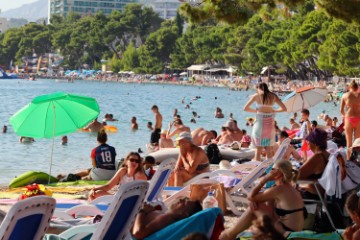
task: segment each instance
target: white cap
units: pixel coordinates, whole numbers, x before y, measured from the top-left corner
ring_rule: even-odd
[[[177,138],[176,137],[176,141],[180,141],[180,140],[184,139],[188,140],[192,142],[192,138],[190,133],[186,132],[181,132]]]

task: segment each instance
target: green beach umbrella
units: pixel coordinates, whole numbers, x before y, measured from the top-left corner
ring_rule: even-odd
[[[42,95],[35,98],[27,105],[21,109],[10,118],[10,122],[17,135],[21,136],[39,138],[52,138],[53,140],[50,165],[50,175],[51,173],[51,169],[53,152],[54,140],[55,137],[74,132],[78,129],[87,125],[99,115],[99,107],[97,101],[93,98],[77,95],[60,92],[50,94]]]

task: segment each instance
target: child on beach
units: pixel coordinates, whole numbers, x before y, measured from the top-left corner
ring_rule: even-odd
[[[309,149],[309,147],[305,139],[307,137],[311,130],[311,124],[309,120],[310,113],[308,109],[303,109],[301,112],[302,124],[300,130],[300,137],[302,140],[302,148],[301,146],[303,160],[306,161],[307,161],[307,152]]]
[[[351,218],[354,222],[355,223],[344,230],[343,236],[344,240],[353,240],[360,239],[360,191],[358,192],[354,192],[348,197],[345,205],[348,212]]]
[[[145,174],[147,176],[148,180],[151,180],[152,177],[155,173],[155,169],[154,171],[153,167],[155,164],[155,158],[151,156],[146,156],[144,159],[143,165]]]

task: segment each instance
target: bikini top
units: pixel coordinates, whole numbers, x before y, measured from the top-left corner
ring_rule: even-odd
[[[307,209],[305,207],[301,208],[292,210],[287,210],[279,208],[275,208],[275,212],[278,216],[282,217],[287,215],[290,214],[301,211],[303,211],[304,215],[304,218],[307,218]]]

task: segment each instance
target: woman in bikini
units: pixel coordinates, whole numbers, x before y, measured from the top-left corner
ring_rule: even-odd
[[[253,95],[244,107],[244,111],[256,113],[256,120],[253,127],[252,132],[252,140],[256,148],[255,156],[254,160],[261,161],[261,150],[264,146],[267,154],[267,158],[272,158],[272,146],[275,145],[275,125],[274,114],[278,112],[284,112],[287,110],[285,106],[276,94],[270,92],[266,83],[260,83],[257,89],[257,93]],[[278,109],[274,109],[273,107],[275,103],[281,107]],[[256,104],[256,108],[251,108],[251,105],[255,102]]]
[[[327,147],[327,132],[320,128],[316,128],[310,132],[306,139],[310,150],[315,154],[307,160],[301,167],[299,170],[299,180],[315,180],[320,179],[322,175],[328,162],[328,160],[330,153],[326,151]],[[302,186],[303,197],[313,199],[319,199],[315,188],[313,184]]]
[[[347,145],[347,159],[351,158],[350,157],[351,151],[350,149],[354,140],[360,137],[360,94],[358,91],[358,85],[354,79],[349,86],[349,91],[343,95],[341,100],[340,111],[343,117],[344,123],[345,133]]]
[[[123,166],[119,169],[111,180],[106,184],[102,186],[92,188],[89,194],[89,200],[93,200],[101,196],[108,195],[113,195],[118,189],[121,184],[129,182],[136,180],[147,180],[146,176],[143,169],[142,160],[140,156],[137,152],[130,152],[126,157]]]
[[[297,178],[298,172],[292,169],[292,166],[290,162],[285,160],[279,160],[275,164],[270,173],[261,179],[257,186],[253,189],[248,198],[251,201],[250,206],[240,217],[236,225],[224,231],[219,238],[222,240],[234,240],[238,234],[247,229],[252,225],[253,220],[267,214],[273,219],[275,228],[278,232],[285,236],[289,236],[289,232],[296,231],[300,231],[303,227],[306,210],[301,195],[293,186],[293,184]],[[268,189],[263,192],[260,191],[268,181],[276,181],[276,186]]]

